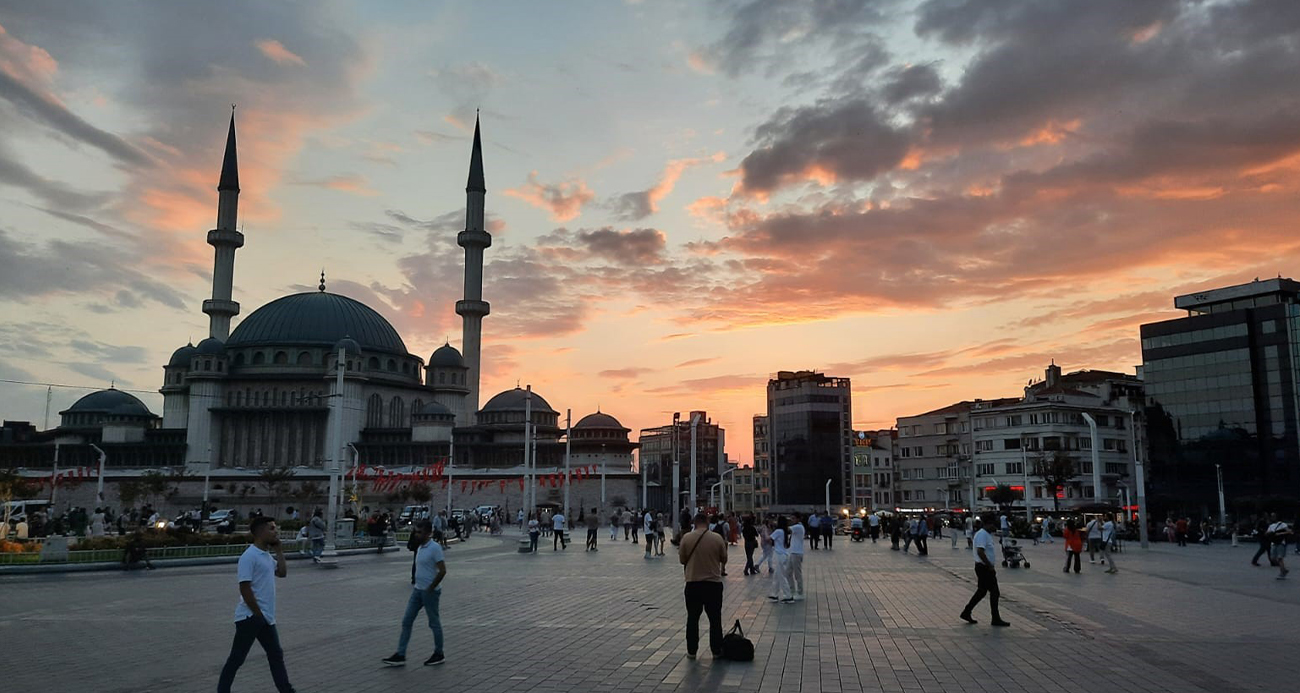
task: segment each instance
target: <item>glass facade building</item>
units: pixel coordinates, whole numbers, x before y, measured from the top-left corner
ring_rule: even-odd
[[[825,506],[826,484],[830,480],[830,504],[840,505],[852,502],[852,451],[851,396],[849,379],[830,377],[811,371],[783,372],[768,382],[768,438],[774,507],[796,509]]]
[[[1280,278],[1177,297],[1174,305],[1188,311],[1187,317],[1144,325],[1141,329],[1152,494],[1167,501],[1171,510],[1217,512],[1218,472],[1222,472],[1224,492],[1231,505],[1276,496],[1295,496],[1300,490],[1300,447],[1297,443],[1297,365],[1300,361],[1300,283]]]

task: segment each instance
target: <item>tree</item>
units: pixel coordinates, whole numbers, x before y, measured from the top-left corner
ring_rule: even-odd
[[[1049,453],[1040,454],[1033,464],[1032,475],[1043,480],[1045,489],[1052,497],[1055,513],[1059,513],[1059,499],[1058,494],[1067,482],[1077,475],[1077,469],[1075,461],[1066,451],[1056,450]]]
[[[120,500],[124,508],[134,507],[135,503],[142,495],[142,491],[141,482],[134,480],[120,481],[117,485],[117,492]]]
[[[154,498],[167,495],[170,478],[166,472],[151,470],[143,473],[137,482],[139,489],[139,498],[147,505],[151,505]]]
[[[1000,484],[986,494],[989,501],[997,505],[1005,511],[1016,499],[1020,495],[1008,485],[1004,484]]]
[[[293,495],[298,501],[305,503],[309,503],[325,494],[319,483],[312,481],[305,481],[300,483]]]
[[[410,498],[419,504],[423,505],[428,503],[432,497],[432,489],[426,484],[414,484],[409,487]]]
[[[259,475],[259,481],[266,489],[272,514],[277,513],[280,498],[289,493],[291,481],[295,473],[292,468],[267,467]]]

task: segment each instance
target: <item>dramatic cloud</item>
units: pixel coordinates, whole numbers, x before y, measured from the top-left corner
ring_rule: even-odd
[[[681,159],[669,161],[658,182],[647,190],[625,193],[614,198],[610,203],[615,212],[620,218],[631,221],[641,220],[657,212],[661,200],[671,193],[681,175],[689,168],[723,161],[726,157],[721,151],[710,157]]]
[[[729,20],[730,27],[722,38],[690,56],[696,70],[708,72],[715,67],[732,76],[758,68],[772,70],[788,67],[794,54],[813,49],[816,45],[855,46],[864,40],[864,29],[878,22],[882,3],[877,0],[723,0],[715,4],[715,9]]]
[[[573,179],[553,184],[542,184],[537,179],[537,172],[533,171],[529,174],[527,183],[518,188],[502,190],[504,194],[520,199],[534,206],[548,211],[552,219],[559,222],[572,220],[581,214],[583,206],[595,198],[595,194],[581,179]]]
[[[306,62],[298,55],[285,48],[283,44],[275,40],[266,39],[255,42],[255,45],[260,52],[268,58],[281,65],[288,65],[306,66]]]

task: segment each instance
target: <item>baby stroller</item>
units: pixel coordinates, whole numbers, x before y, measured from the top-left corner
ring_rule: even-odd
[[[1008,543],[1003,545],[1003,554],[1002,567],[1018,568],[1022,563],[1027,570],[1031,565],[1025,558],[1016,540],[1012,540]]]

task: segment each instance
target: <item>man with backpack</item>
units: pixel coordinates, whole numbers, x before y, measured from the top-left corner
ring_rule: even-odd
[[[700,513],[694,516],[694,530],[683,536],[679,548],[679,559],[684,568],[685,587],[684,595],[687,611],[686,639],[688,658],[695,659],[699,643],[699,618],[702,611],[706,614],[709,622],[709,642],[711,653],[715,659],[721,656],[723,635],[721,616],[723,597],[723,572],[727,559],[727,542],[717,533],[709,530],[709,521],[707,515]]]

